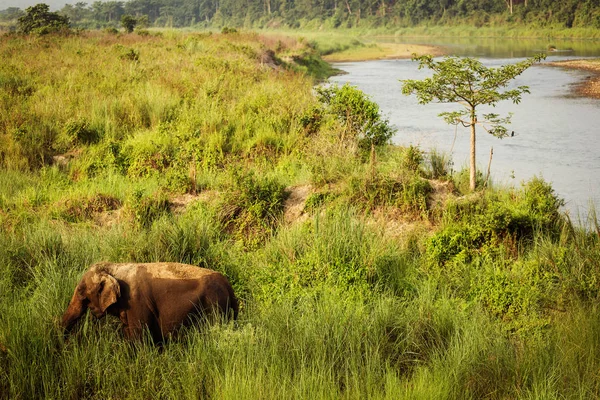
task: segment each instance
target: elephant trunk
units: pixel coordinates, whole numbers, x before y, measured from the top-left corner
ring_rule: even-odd
[[[87,309],[87,304],[85,304],[84,299],[79,294],[77,288],[71,300],[67,309],[62,316],[61,325],[65,332],[65,335],[68,335],[74,326],[84,313]]]

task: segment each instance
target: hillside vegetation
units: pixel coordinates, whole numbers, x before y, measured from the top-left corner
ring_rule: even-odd
[[[225,399],[410,398],[420,399],[511,398],[591,398],[600,396],[600,310],[598,306],[600,274],[600,231],[595,217],[580,229],[559,212],[562,202],[547,183],[537,177],[515,189],[492,188],[467,194],[468,174],[464,170],[450,177],[445,156],[386,144],[393,131],[375,104],[351,86],[314,90],[315,75],[324,75],[323,66],[306,40],[243,33],[211,34],[116,35],[98,32],[66,36],[5,36],[0,39],[0,261],[0,398],[221,398]],[[129,344],[122,339],[117,319],[85,317],[67,343],[57,325],[82,271],[98,260],[118,262],[178,261],[219,270],[229,277],[242,304],[238,322],[186,330],[180,339],[158,348],[147,342]]]

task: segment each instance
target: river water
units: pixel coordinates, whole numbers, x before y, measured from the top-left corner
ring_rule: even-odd
[[[491,147],[493,147],[491,175],[495,185],[519,185],[536,175],[551,183],[556,192],[566,203],[565,209],[574,220],[584,220],[592,206],[600,211],[600,100],[576,97],[572,93],[572,87],[590,75],[586,71],[564,69],[545,65],[549,61],[595,56],[600,57],[600,42],[559,42],[555,45],[558,51],[550,53],[545,61],[530,68],[512,82],[511,86],[527,85],[532,93],[524,94],[520,103],[502,102],[495,108],[478,110],[479,115],[492,111],[504,115],[513,112],[512,123],[507,127],[515,136],[501,139],[491,136],[478,126],[477,141],[477,168],[486,171]],[[432,103],[419,105],[415,96],[406,96],[401,93],[401,79],[423,79],[431,74],[426,70],[417,70],[418,63],[410,60],[381,60],[335,64],[347,74],[331,77],[330,81],[338,84],[349,83],[359,88],[379,104],[382,112],[397,129],[393,142],[402,145],[418,145],[423,151],[435,150],[451,155],[455,171],[468,167],[469,145],[469,129],[447,125],[437,114],[441,112],[461,109],[461,105]],[[467,41],[447,39],[425,42],[421,39],[417,43],[442,45],[453,55],[477,57],[485,65],[494,67],[516,62],[549,48],[546,43],[532,41],[520,42],[504,40]]]

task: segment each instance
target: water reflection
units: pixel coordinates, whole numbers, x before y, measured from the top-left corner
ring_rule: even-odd
[[[558,194],[566,200],[568,210],[573,217],[587,214],[591,203],[600,206],[600,101],[586,98],[578,98],[571,95],[572,85],[579,83],[589,74],[585,71],[561,69],[541,64],[532,67],[514,81],[512,85],[529,85],[532,94],[524,95],[521,104],[500,103],[493,111],[502,115],[513,111],[514,115],[509,130],[515,130],[515,136],[500,140],[479,129],[477,148],[479,169],[487,165],[490,148],[494,148],[492,175],[497,184],[518,185],[536,174],[551,182]],[[331,78],[332,82],[353,84],[371,96],[380,106],[383,112],[398,129],[394,142],[405,145],[414,144],[426,150],[433,149],[452,154],[456,170],[468,165],[469,134],[467,129],[459,128],[455,135],[455,128],[444,123],[438,114],[444,111],[455,110],[460,106],[448,104],[437,104],[419,105],[414,96],[401,95],[401,79],[422,79],[430,74],[427,70],[417,70],[417,63],[409,60],[382,60],[378,61],[343,63],[335,65],[348,74]],[[475,53],[485,47],[485,52],[502,48],[498,55],[480,59],[486,66],[498,66],[520,60],[507,57],[504,52],[512,46],[514,54],[533,50],[518,50],[515,44],[502,44],[494,40],[490,40],[496,47],[486,44],[473,44],[470,48]],[[581,57],[583,50],[579,47],[571,57]],[[461,55],[478,56],[463,48]],[[492,110],[483,108],[478,112],[485,113]],[[589,50],[594,55],[600,55],[600,47],[595,54]]]

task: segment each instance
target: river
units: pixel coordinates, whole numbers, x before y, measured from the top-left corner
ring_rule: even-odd
[[[479,128],[477,138],[477,167],[486,170],[491,146],[493,150],[491,175],[495,185],[519,185],[536,175],[551,183],[555,191],[566,203],[565,209],[575,221],[585,219],[591,207],[600,211],[600,100],[577,97],[572,94],[572,86],[589,77],[589,72],[552,67],[544,64],[562,59],[574,59],[593,56],[600,57],[600,42],[573,42],[557,41],[554,45],[558,51],[549,53],[546,61],[531,67],[513,81],[510,86],[528,85],[531,93],[523,95],[522,101],[517,105],[510,102],[500,102],[496,108],[478,110],[479,115],[492,111],[504,115],[513,112],[512,123],[507,127],[515,136],[502,139],[495,138]],[[330,78],[331,82],[339,84],[348,83],[358,87],[380,105],[382,113],[398,129],[392,142],[402,145],[416,145],[426,152],[432,149],[451,155],[455,171],[468,167],[469,129],[447,125],[437,114],[441,112],[460,109],[460,105],[431,103],[419,105],[415,96],[402,96],[400,79],[423,79],[431,74],[426,70],[417,70],[418,63],[410,60],[379,60],[358,62],[338,63],[334,66],[347,73]],[[432,40],[415,39],[414,43],[442,45],[453,55],[477,57],[485,65],[494,67],[518,61],[547,49],[549,45],[542,41],[514,41],[497,39],[477,40],[448,39]]]

